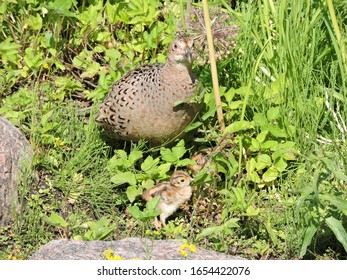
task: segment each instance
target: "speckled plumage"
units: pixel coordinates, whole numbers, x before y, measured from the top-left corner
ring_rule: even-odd
[[[187,172],[181,171],[175,171],[172,175],[169,182],[163,182],[147,190],[142,194],[142,198],[147,201],[148,201],[157,196],[160,196],[160,201],[157,207],[157,209],[161,211],[160,217],[161,225],[156,217],[155,219],[155,225],[157,229],[162,225],[166,225],[165,219],[170,216],[177,210],[177,208],[181,205],[191,197],[192,193],[192,189],[190,185],[192,179]]]
[[[193,42],[189,39],[185,38],[178,38],[173,41],[169,47],[168,58],[165,64],[144,65],[131,71],[117,81],[105,98],[99,109],[99,113],[96,120],[106,131],[113,138],[126,140],[137,141],[141,139],[147,140],[152,144],[160,144],[177,136],[182,132],[187,125],[193,121],[200,109],[199,104],[186,102],[196,94],[196,89],[198,81],[191,68],[192,64],[191,50]]]

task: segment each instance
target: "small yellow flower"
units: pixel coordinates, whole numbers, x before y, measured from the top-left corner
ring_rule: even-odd
[[[56,137],[55,140],[54,147],[61,147],[65,145],[66,144],[64,140],[63,142],[60,138],[61,137]]]
[[[155,234],[153,235],[159,235],[160,233],[160,232],[155,230],[153,233]]]
[[[188,248],[192,253],[195,253],[196,251],[196,246],[192,244],[190,244]]]
[[[147,229],[145,233],[147,235],[151,235],[151,230]]]
[[[184,250],[178,250],[178,251],[180,254],[181,255],[185,258],[188,257],[188,253]]]
[[[186,258],[187,256],[188,258],[189,253],[187,251],[188,249],[191,253],[195,253],[196,251],[196,246],[192,244],[188,244],[186,243],[181,245],[180,244],[180,249],[177,250],[182,256]]]
[[[118,255],[114,255],[112,250],[110,249],[106,250],[103,253],[106,259],[109,260],[124,260],[124,258],[122,258],[122,257]]]

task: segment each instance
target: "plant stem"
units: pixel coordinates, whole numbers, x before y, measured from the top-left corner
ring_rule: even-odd
[[[221,101],[219,89],[219,86],[217,70],[216,64],[214,47],[213,42],[211,27],[207,0],[202,0],[203,5],[204,17],[207,38],[208,44],[210,63],[211,67],[211,71],[213,86],[215,100],[216,104],[218,121],[220,126],[220,129],[221,133],[225,130],[225,126]]]
[[[329,12],[331,19],[337,42],[340,48],[341,52],[342,60],[345,70],[345,74],[347,74],[347,55],[343,40],[341,34],[338,24],[336,16],[334,9],[333,2],[332,0],[326,0],[328,6]]]

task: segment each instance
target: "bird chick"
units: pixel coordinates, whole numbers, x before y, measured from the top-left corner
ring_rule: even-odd
[[[172,175],[169,182],[163,182],[143,192],[142,197],[144,200],[149,201],[156,196],[160,196],[160,201],[156,208],[161,211],[160,218],[160,223],[157,217],[155,217],[154,224],[156,228],[159,228],[166,225],[166,219],[174,213],[178,208],[181,205],[191,197],[192,193],[192,189],[189,183],[193,180],[187,172],[181,171],[175,171]]]
[[[211,162],[211,156],[208,154],[212,152],[211,151],[210,149],[205,149],[207,150],[202,150],[198,151],[193,155],[191,159],[197,163],[193,165],[188,165],[188,167],[187,168],[192,171],[194,175],[197,175],[204,167],[208,167],[209,169]]]

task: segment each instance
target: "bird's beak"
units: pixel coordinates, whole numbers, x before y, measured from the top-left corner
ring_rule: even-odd
[[[192,63],[192,56],[191,49],[190,48],[186,48],[185,52],[185,56],[186,56],[188,62],[191,63]]]

